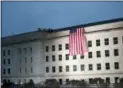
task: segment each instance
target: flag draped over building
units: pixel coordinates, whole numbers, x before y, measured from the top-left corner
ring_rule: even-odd
[[[69,39],[69,55],[73,55],[71,56],[79,54],[82,55],[86,52],[88,51],[87,46],[87,40],[85,35],[84,34],[85,31],[84,28],[77,28],[75,29],[76,28],[70,30]]]

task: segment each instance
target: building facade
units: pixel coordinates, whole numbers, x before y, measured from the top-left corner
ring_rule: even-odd
[[[2,81],[7,80],[7,81],[11,81],[15,83],[23,83],[27,82],[31,79],[36,83],[42,82],[46,80],[47,79],[55,79],[59,81],[60,83],[64,84],[66,81],[75,79],[80,80],[85,79],[88,83],[91,79],[96,78],[101,78],[108,82],[113,83],[117,81],[118,81],[118,79],[123,77],[123,24],[123,19],[113,19],[115,20],[104,21],[95,23],[91,23],[83,25],[85,30],[85,35],[87,39],[88,48],[88,52],[87,52],[83,55],[69,56],[69,32],[72,27],[57,29],[58,30],[52,32],[42,31],[37,31],[16,35],[10,36],[2,38]],[[77,26],[74,27],[76,27],[83,26],[81,25]]]

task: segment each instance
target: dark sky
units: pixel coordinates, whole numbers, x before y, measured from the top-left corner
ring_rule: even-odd
[[[123,17],[123,1],[119,2],[81,2],[41,2],[24,2],[20,1],[22,2],[2,2],[2,36],[6,36],[28,32],[37,30],[37,28],[61,28],[71,26],[88,23],[93,22],[101,21],[111,19],[119,18]]]

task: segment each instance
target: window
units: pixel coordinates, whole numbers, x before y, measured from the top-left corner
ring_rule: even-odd
[[[26,50],[28,49],[24,48],[25,53],[28,51]]]
[[[11,62],[9,58],[8,60],[8,64],[11,64]]]
[[[46,48],[46,52],[50,51],[49,50],[49,47],[48,46],[44,47]]]
[[[25,68],[25,73],[27,73],[27,68]]]
[[[21,49],[19,47],[18,50],[19,54],[21,54]]]
[[[66,54],[66,60],[69,60],[69,56],[70,55]]]
[[[92,84],[93,80],[93,78],[89,78],[89,83]]]
[[[81,65],[81,71],[84,71],[84,65]]]
[[[33,61],[32,56],[31,58],[31,64]]]
[[[114,44],[118,44],[118,37],[113,37],[113,42]]]
[[[77,71],[77,66],[75,65],[73,65],[73,71]]]
[[[50,61],[49,60],[49,56],[46,56],[46,62]]]
[[[74,61],[76,59],[76,55],[74,55],[73,57]]]
[[[3,56],[7,55],[6,54],[5,50],[3,50]]]
[[[69,67],[70,66],[66,65],[66,72],[69,72]]]
[[[4,58],[3,60],[3,64],[5,65],[6,64],[6,60]]]
[[[88,52],[88,58],[92,58],[92,52]]]
[[[59,72],[62,72],[62,66],[59,66]]]
[[[80,58],[83,59],[84,59],[84,55],[81,55]]]
[[[101,64],[97,64],[97,70],[101,70]]]
[[[101,57],[101,55],[100,51],[96,51],[97,58]]]
[[[62,45],[60,43],[59,45],[59,51],[63,50],[62,49]]]
[[[92,64],[89,64],[89,70],[93,70]]]
[[[118,49],[114,49],[114,56],[118,56],[119,54]]]
[[[25,63],[27,63],[27,58],[25,56]]]
[[[31,68],[31,73],[33,73],[33,68]]]
[[[65,44],[65,48],[66,50],[69,49],[69,44]]]
[[[52,45],[52,51],[55,51],[55,45]]]
[[[59,79],[59,84],[62,84],[62,79]]]
[[[52,72],[53,72],[57,71],[55,70],[55,66],[52,66]]]
[[[52,55],[52,61],[55,61],[55,55]]]
[[[30,47],[30,52],[32,52],[32,47]]]
[[[106,77],[106,83],[110,83],[110,78],[108,77]]]
[[[3,74],[6,74],[6,70],[4,68],[3,70]]]
[[[21,73],[21,67],[20,69],[20,75]]]
[[[46,67],[46,73],[50,72],[49,71],[49,67]]]
[[[109,40],[110,39],[106,38],[103,40],[105,41],[105,45],[109,45]]]
[[[110,64],[108,63],[104,64],[106,65],[106,69],[109,70],[110,68]]]
[[[20,59],[20,65],[21,63],[21,57]]]
[[[96,46],[100,46],[100,40],[98,40],[100,39],[96,40]]]
[[[10,50],[8,50],[8,55],[10,55]]]
[[[69,79],[66,79],[66,83],[70,82],[69,81]]]
[[[105,50],[105,57],[109,57],[110,56],[109,51],[110,50]]]
[[[11,71],[9,67],[8,70],[8,74],[11,74]]]
[[[119,83],[118,82],[119,77],[115,77],[115,83]]]
[[[120,63],[116,62],[114,64],[115,68],[114,66],[115,69],[119,69],[119,64]]]
[[[62,55],[60,53],[59,57],[59,61],[62,61]]]
[[[88,41],[88,47],[92,47],[92,41]]]

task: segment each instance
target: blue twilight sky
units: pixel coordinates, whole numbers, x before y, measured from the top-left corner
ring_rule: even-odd
[[[2,2],[2,36],[7,36],[15,34],[19,34],[21,33],[33,31],[37,30],[37,28],[60,28],[77,25],[86,23],[99,21],[111,19],[119,18],[123,17],[123,2],[40,2],[24,2],[20,1],[22,2]]]

